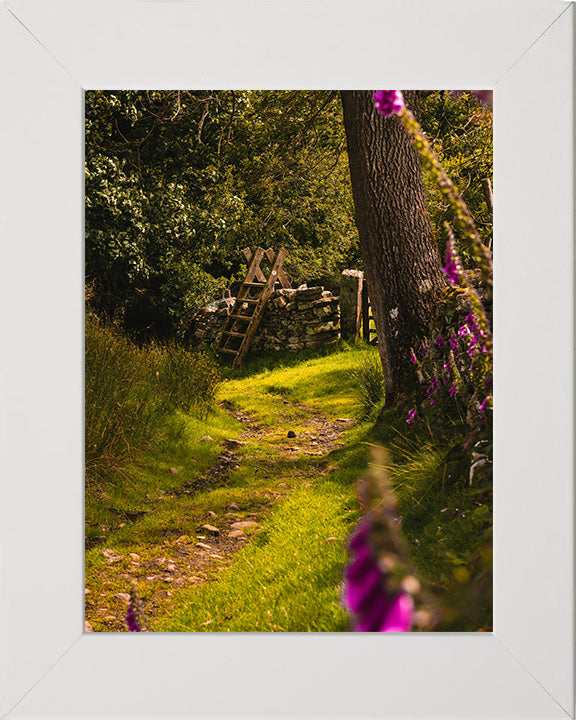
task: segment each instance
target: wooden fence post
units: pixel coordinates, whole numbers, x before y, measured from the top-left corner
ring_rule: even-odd
[[[364,278],[362,289],[362,335],[365,342],[369,344],[371,339],[370,322],[370,306],[368,292],[368,287],[365,279]]]
[[[340,314],[341,336],[343,339],[356,341],[360,336],[362,313],[362,298],[363,272],[355,270],[344,270],[341,277],[340,298]]]

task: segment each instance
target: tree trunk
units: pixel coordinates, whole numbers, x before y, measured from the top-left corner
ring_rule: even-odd
[[[342,100],[355,212],[361,251],[376,328],[385,381],[387,407],[397,397],[407,373],[415,371],[410,361],[410,348],[416,349],[426,328],[432,320],[437,300],[446,282],[433,236],[433,232],[425,198],[421,167],[417,152],[398,117],[383,118],[375,109],[372,91],[342,91]],[[417,103],[417,93],[405,92],[405,101],[413,106]]]

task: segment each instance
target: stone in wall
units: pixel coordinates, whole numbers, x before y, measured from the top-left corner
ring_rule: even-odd
[[[252,346],[256,350],[289,350],[294,351],[336,341],[340,336],[340,321],[339,298],[320,286],[310,288],[303,286],[296,289],[277,289],[268,301]],[[226,298],[209,304],[196,315],[194,326],[194,336],[198,343],[212,344],[216,342],[222,330],[235,298]]]

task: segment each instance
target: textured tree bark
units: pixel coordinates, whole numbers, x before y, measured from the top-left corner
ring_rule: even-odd
[[[410,361],[410,347],[416,348],[424,330],[432,320],[437,300],[447,283],[433,237],[433,231],[426,203],[419,157],[398,117],[384,118],[375,110],[372,91],[342,91],[342,100],[356,219],[363,262],[376,328],[386,387],[386,406],[390,406],[397,396],[408,373],[414,371]],[[417,111],[417,92],[405,92],[406,105]]]

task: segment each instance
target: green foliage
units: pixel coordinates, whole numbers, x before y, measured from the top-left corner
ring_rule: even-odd
[[[380,410],[385,400],[385,389],[384,378],[381,361],[377,350],[362,357],[357,369],[354,372],[354,376],[357,382],[359,394],[362,400],[362,417],[366,418],[373,414],[376,409]]]
[[[436,432],[430,436],[430,426],[423,423],[410,425],[406,423],[406,405],[383,412],[380,423],[374,430],[374,441],[384,443],[391,452],[391,464],[387,468],[398,502],[403,534],[408,548],[407,561],[431,598],[431,606],[440,609],[440,621],[435,631],[474,631],[479,629],[492,630],[492,506],[491,465],[483,478],[476,472],[471,473],[471,465],[479,458],[472,446],[462,444],[461,426],[449,424],[443,428],[442,437]]]
[[[419,120],[433,149],[447,174],[459,190],[472,215],[483,242],[487,245],[492,234],[492,220],[486,202],[481,181],[487,177],[492,183],[493,167],[493,134],[492,111],[484,106],[472,93],[465,93],[457,98],[448,91],[437,91],[426,95],[421,105]],[[455,227],[453,212],[433,180],[425,174],[424,181],[430,214],[437,236],[439,251],[443,258],[446,239],[443,229],[444,221]],[[467,266],[471,267],[469,250],[464,246],[460,248]]]
[[[85,326],[85,459],[88,484],[103,472],[133,457],[133,453],[146,447],[163,431],[167,415],[178,409],[189,411],[194,409],[202,413],[212,404],[219,375],[209,357],[202,353],[193,353],[173,345],[164,348],[154,345],[141,348],[134,345],[121,333],[88,317]]]

